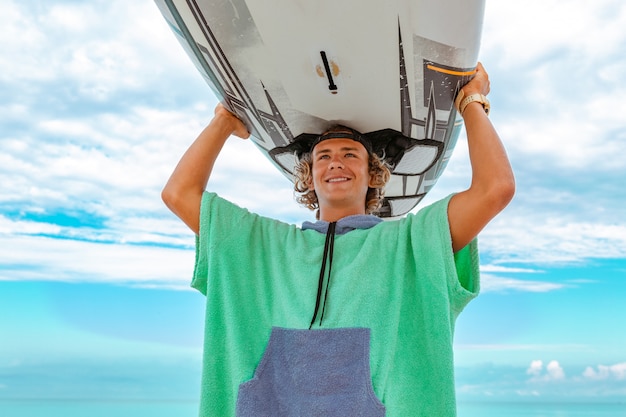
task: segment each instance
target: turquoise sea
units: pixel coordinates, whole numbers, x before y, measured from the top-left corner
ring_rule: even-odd
[[[0,400],[0,417],[145,417],[198,417],[198,404],[194,401],[98,401],[81,400],[77,401],[61,400]]]
[[[596,403],[503,403],[490,402],[488,403],[460,403],[458,406],[458,417],[626,417],[626,403],[622,404]]]
[[[79,401],[57,400],[0,400],[0,416],[5,417],[149,417],[196,417],[198,404],[194,401],[93,401],[83,400]],[[626,404],[584,403],[492,403],[460,403],[458,409],[458,417],[626,417]]]

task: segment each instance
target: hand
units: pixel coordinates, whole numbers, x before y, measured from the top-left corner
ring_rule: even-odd
[[[466,97],[472,94],[478,93],[486,96],[490,91],[490,83],[488,75],[483,66],[482,63],[478,62],[475,74],[471,81],[466,84],[462,89],[462,90]]]
[[[250,134],[246,127],[240,119],[228,110],[226,108],[222,103],[218,103],[214,111],[215,119],[221,119],[225,122],[230,123],[232,130],[232,134],[243,139],[249,138]]]

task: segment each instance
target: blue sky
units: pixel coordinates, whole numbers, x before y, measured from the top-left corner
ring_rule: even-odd
[[[203,309],[202,297],[188,289],[193,260],[193,235],[161,204],[159,192],[181,154],[209,120],[217,102],[150,1],[0,1],[0,248],[0,398],[39,396],[197,398]],[[624,182],[626,175],[626,82],[626,5],[620,0],[584,1],[529,0],[518,4],[488,1],[480,56],[492,78],[492,118],[508,150],[519,185],[515,201],[481,235],[483,294],[465,310],[458,322],[456,344],[458,386],[460,399],[617,401],[626,398],[626,196]],[[212,189],[251,210],[296,224],[312,216],[293,202],[290,184],[249,142],[233,139],[228,142],[212,176]],[[423,205],[468,186],[469,164],[463,135],[445,172]]]

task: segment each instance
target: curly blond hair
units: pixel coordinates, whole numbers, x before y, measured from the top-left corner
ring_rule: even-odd
[[[384,187],[389,180],[391,175],[390,170],[385,161],[376,154],[369,154],[369,173],[373,187],[369,187],[366,195],[365,210],[366,214],[376,214],[381,207],[384,196]],[[315,217],[319,219],[319,203],[315,191],[309,188],[309,185],[312,181],[312,155],[310,152],[302,155],[294,168],[294,195],[297,202],[311,210],[318,210]]]

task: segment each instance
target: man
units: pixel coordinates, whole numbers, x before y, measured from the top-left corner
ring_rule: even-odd
[[[461,91],[466,98],[459,108],[465,121],[473,177],[469,188],[395,222],[382,222],[368,214],[371,191],[381,189],[387,177],[372,175],[372,153],[366,137],[350,129],[325,133],[312,142],[302,159],[311,159],[299,168],[311,173],[300,177],[300,196],[309,194],[311,207],[318,208],[318,223],[305,223],[302,229],[250,213],[204,190],[213,166],[225,140],[232,134],[244,138],[249,136],[242,122],[219,105],[214,118],[182,158],[163,191],[164,203],[198,235],[196,265],[192,285],[207,296],[201,415],[212,416],[455,416],[452,341],[456,316],[478,292],[478,257],[475,237],[510,201],[514,192],[514,178],[504,148],[485,111],[484,97],[489,91],[489,77],[479,63],[475,77]]]

